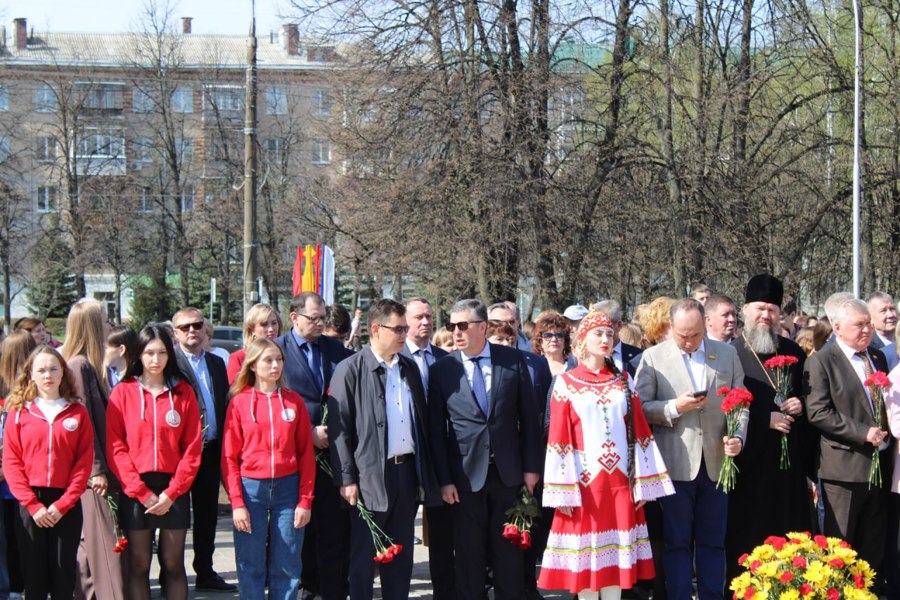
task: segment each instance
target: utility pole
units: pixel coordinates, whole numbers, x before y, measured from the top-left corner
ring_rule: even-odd
[[[243,193],[244,201],[243,285],[243,309],[244,315],[258,301],[257,288],[257,216],[256,205],[257,183],[257,43],[255,27],[255,0],[252,0],[251,24],[248,43],[246,81],[245,86],[244,171]]]

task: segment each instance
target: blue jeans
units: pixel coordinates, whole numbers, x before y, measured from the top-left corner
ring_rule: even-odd
[[[293,600],[297,598],[301,569],[301,554],[304,530],[294,528],[294,513],[299,501],[299,474],[279,478],[259,480],[242,477],[243,497],[251,519],[251,534],[234,530],[234,541],[237,566],[239,595],[242,600],[263,600],[265,596],[266,564],[266,543],[268,534],[270,546],[268,571],[269,577],[269,598],[275,600]]]

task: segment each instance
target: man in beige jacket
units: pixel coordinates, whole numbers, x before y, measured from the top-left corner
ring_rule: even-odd
[[[669,600],[690,600],[692,595],[692,567],[696,566],[699,600],[722,600],[724,596],[725,551],[724,544],[727,515],[727,495],[716,487],[719,472],[725,456],[735,456],[741,452],[746,433],[747,415],[745,411],[736,437],[727,438],[725,417],[721,410],[721,399],[716,392],[722,386],[743,387],[744,374],[735,350],[729,345],[705,337],[704,308],[698,301],[687,298],[675,303],[670,312],[672,338],[644,351],[636,376],[636,390],[676,489],[676,494],[660,500],[662,510],[665,545],[663,560]],[[696,556],[692,557],[692,541]]]

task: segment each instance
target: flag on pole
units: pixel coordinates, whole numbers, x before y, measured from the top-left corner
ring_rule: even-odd
[[[296,250],[296,255],[292,275],[293,295],[298,296],[302,291],[302,279],[304,255],[302,247],[298,246]]]
[[[322,243],[320,251],[321,259],[320,295],[324,298],[326,304],[330,305],[334,304],[335,283],[334,278],[335,264],[333,251],[326,245]]]
[[[315,279],[315,265],[318,259],[314,245],[306,245],[304,252],[304,265],[302,283],[302,291],[307,292],[318,292]]]

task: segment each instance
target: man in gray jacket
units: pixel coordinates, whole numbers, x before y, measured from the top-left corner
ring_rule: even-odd
[[[403,305],[388,299],[381,299],[372,304],[369,314],[370,344],[358,353],[340,363],[332,376],[328,399],[328,432],[333,466],[341,485],[339,494],[353,507],[361,502],[372,515],[375,522],[403,550],[380,569],[382,596],[385,600],[404,600],[408,597],[413,563],[413,534],[418,501],[423,498],[430,503],[440,502],[428,452],[425,393],[418,367],[413,361],[401,354],[409,331]],[[350,596],[355,600],[372,599],[376,549],[368,525],[357,509],[353,508],[351,519]]]

